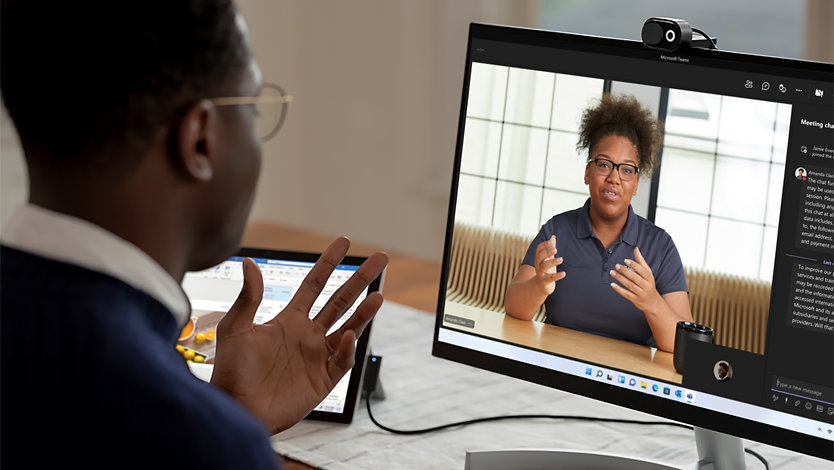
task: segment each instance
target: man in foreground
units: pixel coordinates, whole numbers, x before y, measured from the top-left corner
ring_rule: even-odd
[[[194,377],[173,345],[191,310],[180,285],[185,273],[214,266],[237,250],[251,206],[261,164],[261,146],[255,131],[256,106],[263,80],[247,46],[245,25],[230,1],[55,2],[3,0],[0,15],[0,81],[4,102],[20,136],[29,174],[29,203],[17,209],[5,225],[0,250],[0,309],[2,466],[39,467],[76,461],[88,467],[184,466],[218,468],[275,468],[280,462],[269,446],[268,435],[292,426],[314,408],[353,365],[354,342],[382,304],[381,294],[369,294],[342,328],[328,336],[326,332],[388,263],[385,254],[374,254],[311,321],[308,312],[332,270],[347,252],[349,241],[339,238],[326,250],[287,308],[268,323],[255,326],[252,321],[263,294],[262,278],[254,261],[244,262],[244,286],[237,301],[218,328],[217,357],[211,386]]]

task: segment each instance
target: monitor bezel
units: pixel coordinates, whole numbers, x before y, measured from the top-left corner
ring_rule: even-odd
[[[657,59],[658,51],[648,49],[639,41],[598,37],[533,29],[472,23],[469,32],[450,196],[432,350],[434,356],[576,394],[710,430],[760,442],[825,459],[834,460],[834,444],[822,438],[751,420],[617,387],[600,382],[439,341],[439,333],[442,326],[445,308],[445,295],[448,277],[462,154],[471,68],[473,38],[551,47],[561,42],[572,44],[572,49],[580,45],[591,52],[611,52],[620,50],[635,58]],[[747,70],[751,67],[765,73],[798,75],[805,79],[834,81],[834,65],[825,63],[738,53],[718,50],[688,49],[674,54],[706,61],[727,61],[723,66]],[[514,345],[521,348],[534,349],[519,345]]]

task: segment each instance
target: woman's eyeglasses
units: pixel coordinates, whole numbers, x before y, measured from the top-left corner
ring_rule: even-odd
[[[264,83],[259,96],[219,97],[210,100],[217,106],[248,105],[255,105],[255,123],[258,134],[262,141],[267,141],[277,133],[283,125],[287,113],[288,103],[293,101],[293,97],[286,94],[280,86],[270,83]]]
[[[634,165],[626,163],[615,164],[613,161],[602,158],[595,158],[590,160],[594,165],[596,169],[596,173],[607,177],[615,169],[617,169],[621,180],[625,181],[629,181],[635,178],[639,172],[639,168]]]

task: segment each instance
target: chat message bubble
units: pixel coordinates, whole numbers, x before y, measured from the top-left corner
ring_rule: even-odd
[[[834,249],[834,170],[829,168],[807,167],[807,179],[801,183],[802,187],[799,208],[799,222],[797,226],[796,247],[813,250],[829,255]]]

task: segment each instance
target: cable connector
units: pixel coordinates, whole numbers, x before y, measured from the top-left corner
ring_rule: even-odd
[[[380,380],[379,379],[379,372],[381,367],[382,357],[371,354],[367,358],[362,390],[362,398],[367,400],[369,397],[373,399],[380,400],[385,399],[385,394]]]

